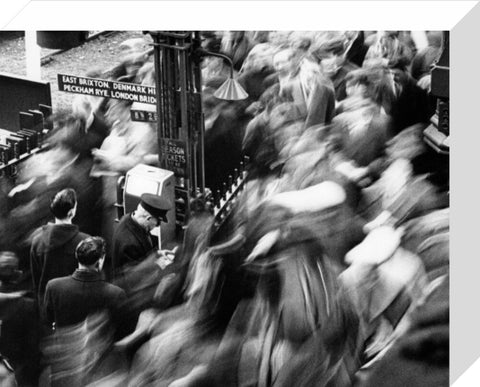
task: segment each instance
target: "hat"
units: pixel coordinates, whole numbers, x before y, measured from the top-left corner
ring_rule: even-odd
[[[161,219],[163,222],[168,223],[167,217],[166,215],[167,211],[171,209],[170,203],[165,199],[160,196],[146,193],[141,195],[141,201],[140,203],[142,207],[154,217]]]

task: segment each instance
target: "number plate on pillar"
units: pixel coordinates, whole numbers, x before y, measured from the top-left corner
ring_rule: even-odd
[[[131,119],[132,121],[141,122],[156,122],[157,120],[157,116],[156,112],[139,110],[131,110]]]

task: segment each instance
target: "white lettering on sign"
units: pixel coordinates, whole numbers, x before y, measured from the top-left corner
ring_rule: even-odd
[[[123,82],[117,82],[106,80],[84,77],[79,77],[70,75],[58,74],[58,85],[59,91],[63,91],[81,94],[93,95],[98,97],[119,99],[150,104],[156,104],[156,87]]]
[[[147,87],[145,86],[132,84],[120,83],[113,83],[113,89],[116,90],[138,93],[147,94]]]
[[[156,103],[156,98],[152,96],[146,96],[140,95],[139,101],[143,103],[147,103],[154,104]]]
[[[110,97],[109,90],[99,89],[95,89],[95,96],[104,97]]]
[[[77,78],[72,76],[63,75],[62,78],[63,82],[65,83],[69,83],[76,84],[77,80]]]
[[[185,154],[184,149],[177,146],[167,145],[166,150],[168,153],[173,154],[178,154],[183,155]]]
[[[180,167],[182,163],[183,164],[186,163],[186,160],[184,155],[178,155],[170,154],[166,154],[166,158],[169,163],[173,163],[174,166]]]
[[[187,162],[187,156],[185,147],[185,143],[177,140],[167,139],[162,139],[161,151],[163,160],[167,168],[173,170],[177,175],[181,176],[185,176],[186,172]]]
[[[64,90],[67,91],[75,93],[90,95],[95,95],[95,89],[93,88],[79,86],[67,84],[68,85],[64,85]]]
[[[111,94],[111,97],[114,98],[125,100],[130,100],[135,102],[139,102],[139,97],[137,94],[122,92],[117,91],[113,91]]]
[[[108,89],[109,87],[109,83],[108,81],[93,79],[83,78],[79,78],[79,84],[91,87],[103,88]]]

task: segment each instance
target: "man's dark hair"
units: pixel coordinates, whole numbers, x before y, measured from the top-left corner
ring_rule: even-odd
[[[77,200],[76,194],[75,190],[71,188],[67,188],[58,192],[53,198],[50,205],[50,209],[54,216],[58,219],[64,219],[67,217],[68,211],[75,207]]]
[[[79,263],[86,266],[90,266],[94,264],[104,255],[106,250],[105,245],[106,244],[104,239],[100,237],[89,237],[81,241],[76,248],[75,253],[77,259]]]

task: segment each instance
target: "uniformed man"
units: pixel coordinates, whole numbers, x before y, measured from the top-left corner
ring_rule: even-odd
[[[112,266],[114,275],[127,265],[132,266],[136,265],[144,260],[148,255],[154,251],[155,247],[152,241],[150,232],[162,222],[168,223],[166,214],[171,208],[171,204],[165,199],[157,195],[144,193],[146,194],[141,195],[141,200],[136,209],[136,210],[123,216],[114,234],[113,241],[113,259]]]

